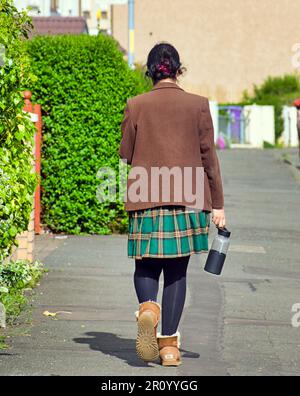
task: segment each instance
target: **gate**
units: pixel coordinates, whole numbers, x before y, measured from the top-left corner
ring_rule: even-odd
[[[243,113],[243,106],[219,106],[219,134],[223,134],[227,139],[229,143],[238,144],[245,144],[245,121]]]

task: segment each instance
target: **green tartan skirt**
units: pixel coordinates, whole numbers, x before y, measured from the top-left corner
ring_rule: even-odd
[[[183,206],[172,205],[170,206],[161,206],[143,210],[131,211],[129,213],[128,246],[128,257],[138,259],[145,257],[168,258],[186,256],[195,253],[208,252],[208,236],[210,224],[210,212],[206,211],[194,211]]]

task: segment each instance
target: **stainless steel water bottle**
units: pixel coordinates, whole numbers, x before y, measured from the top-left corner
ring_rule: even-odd
[[[213,240],[212,245],[207,258],[204,270],[210,273],[217,275],[221,274],[224,263],[229,246],[231,232],[225,228],[218,228],[218,233]]]

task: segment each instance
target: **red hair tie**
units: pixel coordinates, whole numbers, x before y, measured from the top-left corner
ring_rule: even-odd
[[[158,70],[168,74],[170,74],[170,70],[168,66],[164,64],[159,64],[157,68],[158,68]]]

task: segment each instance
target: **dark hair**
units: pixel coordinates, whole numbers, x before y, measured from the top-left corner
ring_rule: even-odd
[[[153,47],[149,53],[147,61],[147,70],[145,73],[145,75],[151,78],[154,84],[159,81],[166,78],[171,78],[176,79],[177,72],[180,76],[186,68],[181,66],[179,54],[175,47],[168,43],[163,42],[157,44]]]

